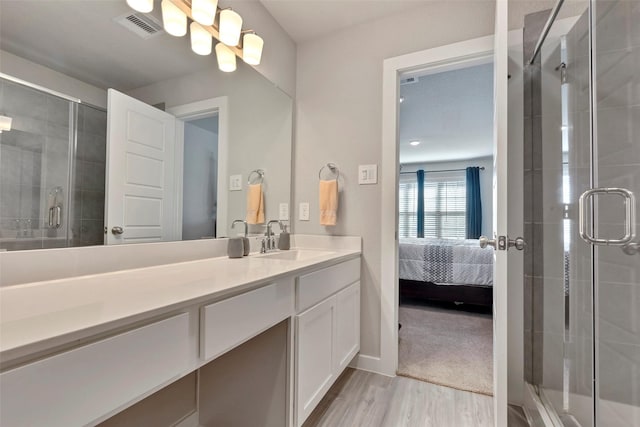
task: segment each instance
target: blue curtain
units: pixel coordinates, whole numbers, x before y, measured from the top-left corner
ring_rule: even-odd
[[[417,196],[417,238],[424,238],[424,179],[425,174],[424,170],[421,169],[416,172],[417,174],[417,189],[418,187]]]
[[[466,170],[466,239],[475,239],[479,238],[481,234],[482,218],[482,209],[480,189],[479,171],[480,171],[479,167],[468,167]]]

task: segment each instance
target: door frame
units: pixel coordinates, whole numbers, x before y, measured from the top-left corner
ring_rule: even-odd
[[[386,59],[383,66],[383,104],[382,127],[382,172],[388,174],[381,181],[381,297],[381,340],[380,357],[377,366],[368,368],[392,376],[396,375],[398,364],[398,231],[398,215],[397,211],[398,199],[399,151],[398,143],[399,93],[399,79],[401,74],[426,69],[444,71],[462,63],[468,64],[479,63],[494,55],[494,36],[487,36]],[[363,359],[358,367],[368,369]]]
[[[216,215],[216,238],[220,235],[220,230],[227,230],[227,211],[219,209],[221,205],[227,207],[228,194],[227,189],[228,138],[228,127],[229,113],[227,95],[168,108],[166,111],[176,117],[176,140],[175,153],[176,165],[175,169],[176,195],[176,236],[182,238],[183,189],[184,135],[184,122],[201,118],[211,117],[216,114],[218,115],[218,161]]]
[[[497,38],[491,35],[391,58],[385,60],[383,68],[382,163],[382,170],[390,175],[382,179],[381,198],[381,259],[381,346],[378,367],[381,372],[393,376],[397,374],[398,360],[398,313],[399,309],[398,272],[398,187],[399,165],[398,129],[399,109],[399,82],[401,74],[425,68],[446,70],[452,66],[485,59],[490,56],[494,58],[494,75],[506,74],[507,64],[499,57],[500,64],[496,64],[495,48],[504,45],[506,58],[507,40],[502,40],[506,35],[501,35]],[[506,274],[501,274],[502,279],[494,282],[493,352],[494,382],[494,421],[496,426],[507,424],[508,378],[508,339],[507,324],[508,314]],[[494,187],[497,173],[506,174],[506,153],[494,152]],[[507,143],[505,137],[507,124],[502,122],[496,129],[494,116],[494,147],[502,146]],[[495,85],[500,85],[503,92],[498,100],[494,97],[494,114],[498,105],[507,99],[506,82],[494,81],[494,95],[496,91]],[[497,212],[496,199],[494,201],[494,232],[500,233],[501,229],[495,223]],[[495,164],[498,157],[504,160],[503,166]],[[508,195],[494,195],[494,199]],[[499,114],[503,117],[506,112],[501,110]],[[361,362],[373,362],[373,360],[364,360]],[[497,172],[499,166],[503,169]]]

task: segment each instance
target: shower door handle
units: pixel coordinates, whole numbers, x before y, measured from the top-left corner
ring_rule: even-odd
[[[632,191],[621,188],[595,188],[586,191],[579,197],[579,234],[582,239],[591,244],[615,246],[625,245],[633,240],[636,235],[636,218],[635,197]],[[588,209],[591,205],[588,201],[596,194],[612,194],[621,196],[623,198],[625,207],[624,236],[618,239],[609,239],[597,238],[589,234],[587,225]]]

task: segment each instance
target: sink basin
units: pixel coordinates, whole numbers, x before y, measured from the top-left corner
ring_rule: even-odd
[[[282,251],[265,254],[260,257],[267,258],[283,260],[291,260],[300,261],[314,258],[331,254],[332,252],[328,251],[318,250],[297,249],[295,250]]]

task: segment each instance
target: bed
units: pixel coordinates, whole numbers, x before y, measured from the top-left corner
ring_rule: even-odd
[[[483,249],[479,247],[478,240],[468,239],[464,240],[421,238],[402,238],[399,245],[399,264],[400,296],[404,297],[436,300],[488,306],[492,306],[493,264],[493,249],[489,247]]]

